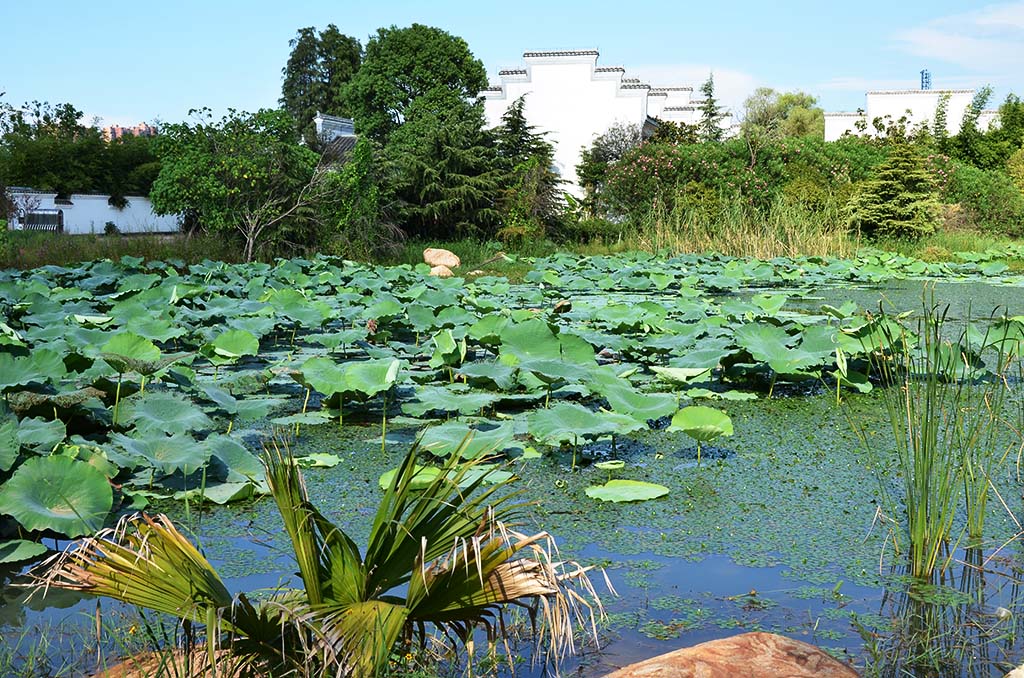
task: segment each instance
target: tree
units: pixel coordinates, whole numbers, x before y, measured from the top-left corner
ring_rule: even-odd
[[[407,109],[407,119],[392,135],[384,151],[388,157],[401,206],[404,225],[410,235],[425,237],[456,237],[493,235],[493,227],[502,217],[496,205],[502,183],[503,173],[492,138],[483,131],[483,111],[481,102],[470,103],[456,93],[438,89],[418,98]]]
[[[213,122],[208,108],[197,112],[202,120],[194,125],[186,123],[168,125],[157,139],[156,150],[162,164],[151,193],[154,209],[159,214],[191,214],[204,228],[215,231],[236,231],[244,238],[244,259],[251,262],[262,241],[289,222],[302,219],[311,220],[308,208],[330,198],[324,193],[329,169],[318,163],[318,156],[311,150],[294,142],[294,120],[284,111],[263,109],[255,113],[230,111],[218,122]]]
[[[774,89],[763,87],[756,89],[754,93],[745,100],[741,134],[748,147],[751,169],[757,164],[757,157],[759,150],[768,144],[783,138],[809,136],[824,137],[824,114],[822,109],[816,106],[817,98],[802,92],[777,93]]]
[[[714,95],[713,73],[709,73],[709,77],[700,88],[704,98],[700,103],[701,118],[698,125],[701,141],[708,142],[720,142],[724,137],[724,131],[721,127],[721,122],[725,116],[723,111]]]
[[[585,192],[584,207],[591,216],[603,214],[606,210],[606,205],[602,201],[601,196],[608,177],[609,168],[627,153],[642,143],[640,128],[634,124],[615,123],[607,131],[595,138],[591,146],[582,150],[580,162],[576,168],[578,180]],[[664,128],[678,129],[676,125],[669,121],[659,121],[658,133]]]
[[[341,104],[348,115],[354,118],[359,133],[383,144],[410,116],[410,109],[419,98],[431,93],[436,99],[447,94],[462,99],[475,99],[486,84],[486,73],[482,63],[472,55],[465,41],[442,30],[418,24],[405,28],[382,28],[367,42],[363,63],[353,78],[342,87]]]
[[[915,238],[935,232],[938,222],[940,204],[931,177],[925,170],[910,144],[894,144],[886,162],[879,167],[875,178],[865,183],[858,195],[853,198],[849,206],[851,226],[866,236],[873,237]]]
[[[554,146],[545,139],[546,133],[537,132],[535,126],[529,124],[525,115],[525,99],[520,97],[508,107],[502,117],[502,124],[493,130],[499,162],[504,174],[499,202],[504,215],[504,231],[511,236],[539,236],[559,221],[563,204],[560,187],[563,181],[553,169]]]
[[[341,89],[357,72],[361,62],[362,50],[359,40],[341,33],[333,23],[318,33],[314,27],[301,28],[289,43],[291,50],[288,61],[282,70],[283,80],[280,104],[296,121],[298,132],[311,144],[315,144],[313,119],[318,112],[333,115],[344,115],[345,111],[341,101]]]

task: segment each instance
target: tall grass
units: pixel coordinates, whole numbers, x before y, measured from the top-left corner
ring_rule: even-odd
[[[883,338],[879,346],[871,346],[872,366],[885,386],[881,394],[892,435],[883,448],[876,437],[853,422],[853,426],[864,448],[876,458],[875,469],[887,469],[886,457],[894,450],[899,498],[891,496],[890,476],[883,470],[879,472],[880,484],[892,522],[901,526],[894,544],[907,550],[909,575],[924,580],[945,567],[955,520],[961,508],[966,515],[966,533],[973,543],[982,538],[990,478],[1005,460],[1007,450],[1000,454],[997,440],[1005,428],[1001,413],[1006,396],[1004,374],[1007,363],[1002,352],[1002,341],[978,336],[969,323],[954,342],[947,337],[951,331],[945,314],[932,303],[926,303],[916,333],[893,323],[881,322]],[[998,354],[994,371],[986,370],[980,359],[986,347]]]
[[[140,257],[148,261],[177,259],[189,264],[207,259],[234,262],[240,261],[242,252],[231,239],[206,235],[189,236],[182,234],[101,235],[95,234],[72,235],[41,232],[10,231],[11,245],[8,252],[0,252],[0,268],[29,269],[47,265],[74,266],[81,262],[99,259],[118,259],[123,256]]]
[[[711,212],[689,209],[678,204],[670,210],[655,206],[642,218],[634,231],[627,232],[624,238],[626,248],[657,252],[716,252],[727,255],[768,259],[779,256],[852,256],[857,251],[858,241],[850,235],[843,216],[838,209],[812,210],[798,203],[779,199],[766,211],[755,210],[734,200]]]

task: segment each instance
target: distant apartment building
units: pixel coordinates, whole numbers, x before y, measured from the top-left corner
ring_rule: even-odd
[[[906,117],[908,130],[921,126],[933,127],[940,102],[946,101],[946,132],[952,136],[958,132],[965,116],[974,99],[976,91],[972,89],[921,89],[867,91],[865,108],[855,112],[825,112],[825,141],[833,141],[847,134],[857,135],[864,134],[872,136],[877,135],[875,120],[884,125],[897,122],[901,118]],[[983,110],[978,119],[978,129],[986,130],[991,126],[998,126],[998,110]]]
[[[626,69],[620,66],[598,66],[598,50],[527,51],[522,55],[523,63],[520,67],[503,69],[498,72],[499,80],[481,92],[488,124],[497,127],[510,105],[524,96],[524,113],[530,124],[548,134],[547,139],[555,145],[554,166],[566,183],[566,189],[580,195],[576,173],[581,151],[615,124],[632,124],[643,130],[652,130],[659,120],[695,124],[701,119],[700,101],[692,98],[693,88],[688,86],[656,87],[635,78],[626,77]],[[727,133],[733,128],[732,116],[726,116],[720,123]]]
[[[118,125],[114,125],[102,128],[101,132],[105,140],[109,142],[113,140],[121,138],[127,135],[150,137],[157,135],[157,128],[145,123],[140,123],[131,127],[126,127]]]

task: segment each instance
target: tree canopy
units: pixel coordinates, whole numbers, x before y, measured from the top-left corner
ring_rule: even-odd
[[[295,119],[298,131],[309,143],[313,143],[313,119],[317,112],[332,115],[344,115],[346,112],[341,100],[341,91],[344,84],[350,81],[358,70],[361,62],[362,49],[358,40],[344,34],[332,23],[327,28],[319,32],[313,27],[301,28],[289,43],[291,50],[288,60],[282,71],[283,78],[280,104]]]
[[[448,93],[464,99],[475,99],[486,84],[486,73],[482,63],[472,55],[466,42],[440,29],[417,24],[404,28],[381,28],[367,43],[363,62],[357,73],[342,87],[340,101],[345,113],[354,117],[358,133],[382,143],[411,116],[410,109],[419,98],[431,93],[436,100]]]

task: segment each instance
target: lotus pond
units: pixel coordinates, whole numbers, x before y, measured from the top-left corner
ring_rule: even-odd
[[[1000,675],[1024,659],[1018,632],[1020,496],[1016,462],[1021,418],[1019,382],[1009,379],[1005,421],[992,443],[1011,452],[990,476],[993,492],[981,541],[955,540],[942,578],[910,586],[895,552],[885,490],[895,467],[864,452],[857,430],[879,438],[891,433],[867,354],[899,323],[911,325],[926,286],[954,323],[981,337],[1024,338],[1024,280],[1005,265],[1024,250],[964,254],[962,264],[937,264],[871,251],[854,260],[806,259],[743,260],[717,256],[554,257],[536,260],[523,285],[492,277],[435,279],[421,267],[378,268],[327,258],[244,265],[128,260],[0,273],[0,566],[7,582],[51,549],[138,509],[166,512],[190,529],[234,591],[287,583],[294,569],[276,512],[261,496],[266,488],[257,454],[268,435],[286,436],[305,471],[311,499],[360,542],[387,483],[387,475],[419,439],[425,471],[454,452],[504,465],[491,476],[534,502],[522,518],[525,529],[550,531],[565,557],[604,567],[618,595],[605,592],[600,651],[590,644],[564,668],[590,675],[681,646],[745,630],[771,630],[819,644],[871,675]],[[3,638],[20,637],[45,621],[89,626],[80,613],[96,604],[59,599],[71,613],[7,588],[0,609]]]

